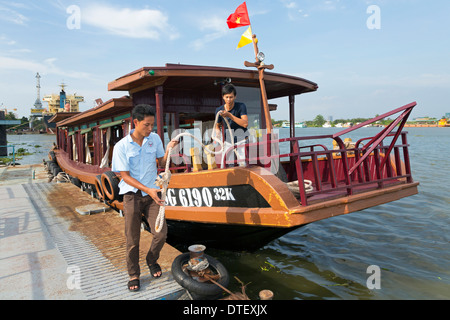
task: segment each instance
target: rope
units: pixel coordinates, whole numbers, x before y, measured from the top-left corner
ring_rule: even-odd
[[[159,186],[162,190],[161,200],[164,202],[164,205],[160,206],[158,215],[155,224],[155,230],[158,234],[161,231],[164,224],[165,218],[165,207],[166,195],[169,182],[171,177],[171,173],[169,169],[172,150],[172,146],[168,150],[168,154],[166,162],[165,171],[158,175],[156,180],[155,185]],[[213,130],[212,140],[217,142],[221,147],[219,151],[215,151],[211,150],[203,144],[201,140],[191,134],[186,132],[178,134],[172,141],[176,141],[185,136],[189,136],[201,144],[202,148],[209,154],[219,154],[224,152],[224,145],[221,139],[216,138],[217,133],[215,129],[218,122],[219,116],[221,116],[220,112],[217,112],[215,120]],[[232,143],[234,141],[234,136],[232,130],[228,121],[224,116],[223,119],[227,125],[230,135]],[[307,192],[313,190],[312,181],[305,180],[305,188]],[[237,158],[240,160],[236,149],[234,149]],[[222,157],[222,164],[224,160],[224,157]],[[298,186],[298,180],[297,183]]]
[[[64,172],[59,172],[55,178],[54,179],[58,181],[70,182],[70,178],[68,174]]]
[[[171,177],[171,173],[169,169],[172,150],[174,148],[170,147],[168,150],[168,154],[166,162],[165,171],[157,176],[155,183],[155,185],[159,186],[162,190],[161,200],[165,203],[166,199],[166,195],[169,182]],[[215,151],[211,150],[204,145],[200,139],[191,134],[186,132],[178,134],[172,141],[177,141],[181,138],[185,136],[189,136],[201,144],[202,148],[209,154],[219,154],[223,152],[224,146],[223,142],[217,138],[217,133],[215,129],[218,122],[219,116],[221,116],[220,112],[217,112],[215,120],[213,130],[212,140],[217,142],[221,147],[220,151]],[[155,224],[155,230],[158,234],[161,231],[164,224],[165,218],[165,204],[160,206],[158,215]],[[232,141],[234,141],[234,138],[232,130],[228,121],[224,116],[223,119],[227,125]],[[239,157],[239,156],[235,149],[236,156]]]
[[[203,260],[196,264],[194,264],[189,260],[187,269],[192,271],[199,272],[204,270],[209,267],[209,263],[207,259],[205,257],[204,260]]]
[[[304,179],[304,187],[306,192],[310,192],[314,190],[313,185],[312,187],[312,182],[313,181]],[[294,187],[298,188],[299,186],[299,181],[297,180],[289,182],[286,184],[290,187]]]

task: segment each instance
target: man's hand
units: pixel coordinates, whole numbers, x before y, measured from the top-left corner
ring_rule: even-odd
[[[166,148],[167,149],[171,148],[173,149],[177,144],[178,146],[179,140],[171,140],[168,144]]]
[[[162,206],[164,205],[164,201],[161,200],[158,195],[159,189],[155,189],[149,188],[147,192],[145,192],[149,194],[149,195],[158,205]]]
[[[231,113],[225,110],[221,110],[223,111],[220,111],[222,116],[228,118],[230,118],[231,120],[232,115]]]

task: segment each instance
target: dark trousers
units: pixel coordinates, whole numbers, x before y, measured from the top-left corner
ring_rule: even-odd
[[[123,202],[123,211],[125,219],[126,253],[126,257],[128,272],[130,277],[140,277],[139,254],[139,249],[142,215],[145,217],[150,225],[151,231],[153,235],[153,240],[146,257],[146,261],[149,266],[156,263],[160,255],[160,252],[165,243],[167,235],[167,225],[165,221],[161,232],[157,233],[155,230],[155,224],[159,211],[160,206],[149,196],[142,196],[141,191],[136,192],[138,193],[128,193],[124,195]]]

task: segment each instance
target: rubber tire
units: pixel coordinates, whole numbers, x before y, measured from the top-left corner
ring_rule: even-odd
[[[72,184],[73,184],[79,188],[81,188],[81,182],[78,178],[74,177],[71,177],[71,180]]]
[[[61,168],[57,166],[53,167],[52,173],[55,178],[58,174],[58,173],[62,172]]]
[[[216,299],[222,295],[223,289],[212,283],[202,283],[195,280],[187,274],[183,272],[182,267],[184,265],[190,260],[190,253],[183,253],[175,258],[171,268],[172,274],[177,283],[179,284],[190,292],[194,299],[199,300]],[[210,265],[221,277],[217,282],[226,288],[229,283],[229,276],[228,272],[222,263],[208,255],[204,254]]]
[[[54,151],[50,151],[49,153],[49,157],[50,161],[56,163],[56,157]]]
[[[57,164],[53,162],[50,162],[48,166],[48,173],[54,174],[53,173],[53,169],[58,166],[57,165]]]
[[[101,175],[97,175],[95,181],[95,189],[99,200],[103,200],[105,196],[104,193],[102,185]]]
[[[50,165],[54,162],[50,161],[45,161],[48,173],[50,173]]]
[[[119,179],[114,172],[110,171],[105,171],[101,176],[102,188],[104,193],[104,197],[109,199],[109,200],[113,201],[119,198]]]

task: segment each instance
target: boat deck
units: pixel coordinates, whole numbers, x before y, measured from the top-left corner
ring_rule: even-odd
[[[87,193],[68,183],[45,183],[46,176],[39,172],[39,180],[30,180],[30,168],[15,167],[1,170],[0,197],[2,204],[8,204],[0,207],[0,239],[1,243],[0,264],[0,299],[58,299],[62,300],[85,299],[127,299],[168,300],[180,298],[186,291],[173,280],[171,272],[171,263],[180,252],[167,244],[163,248],[159,262],[163,270],[163,276],[159,279],[152,278],[145,264],[145,253],[150,244],[152,236],[149,232],[142,232],[141,243],[141,290],[135,293],[129,292],[126,287],[128,278],[125,260],[125,238],[123,234],[123,219],[114,210],[88,215],[80,215],[75,208],[92,204],[99,204],[98,200],[92,199]],[[14,173],[18,183],[12,184],[11,179],[3,180],[7,176],[11,178]],[[75,287],[79,282],[80,288]]]

